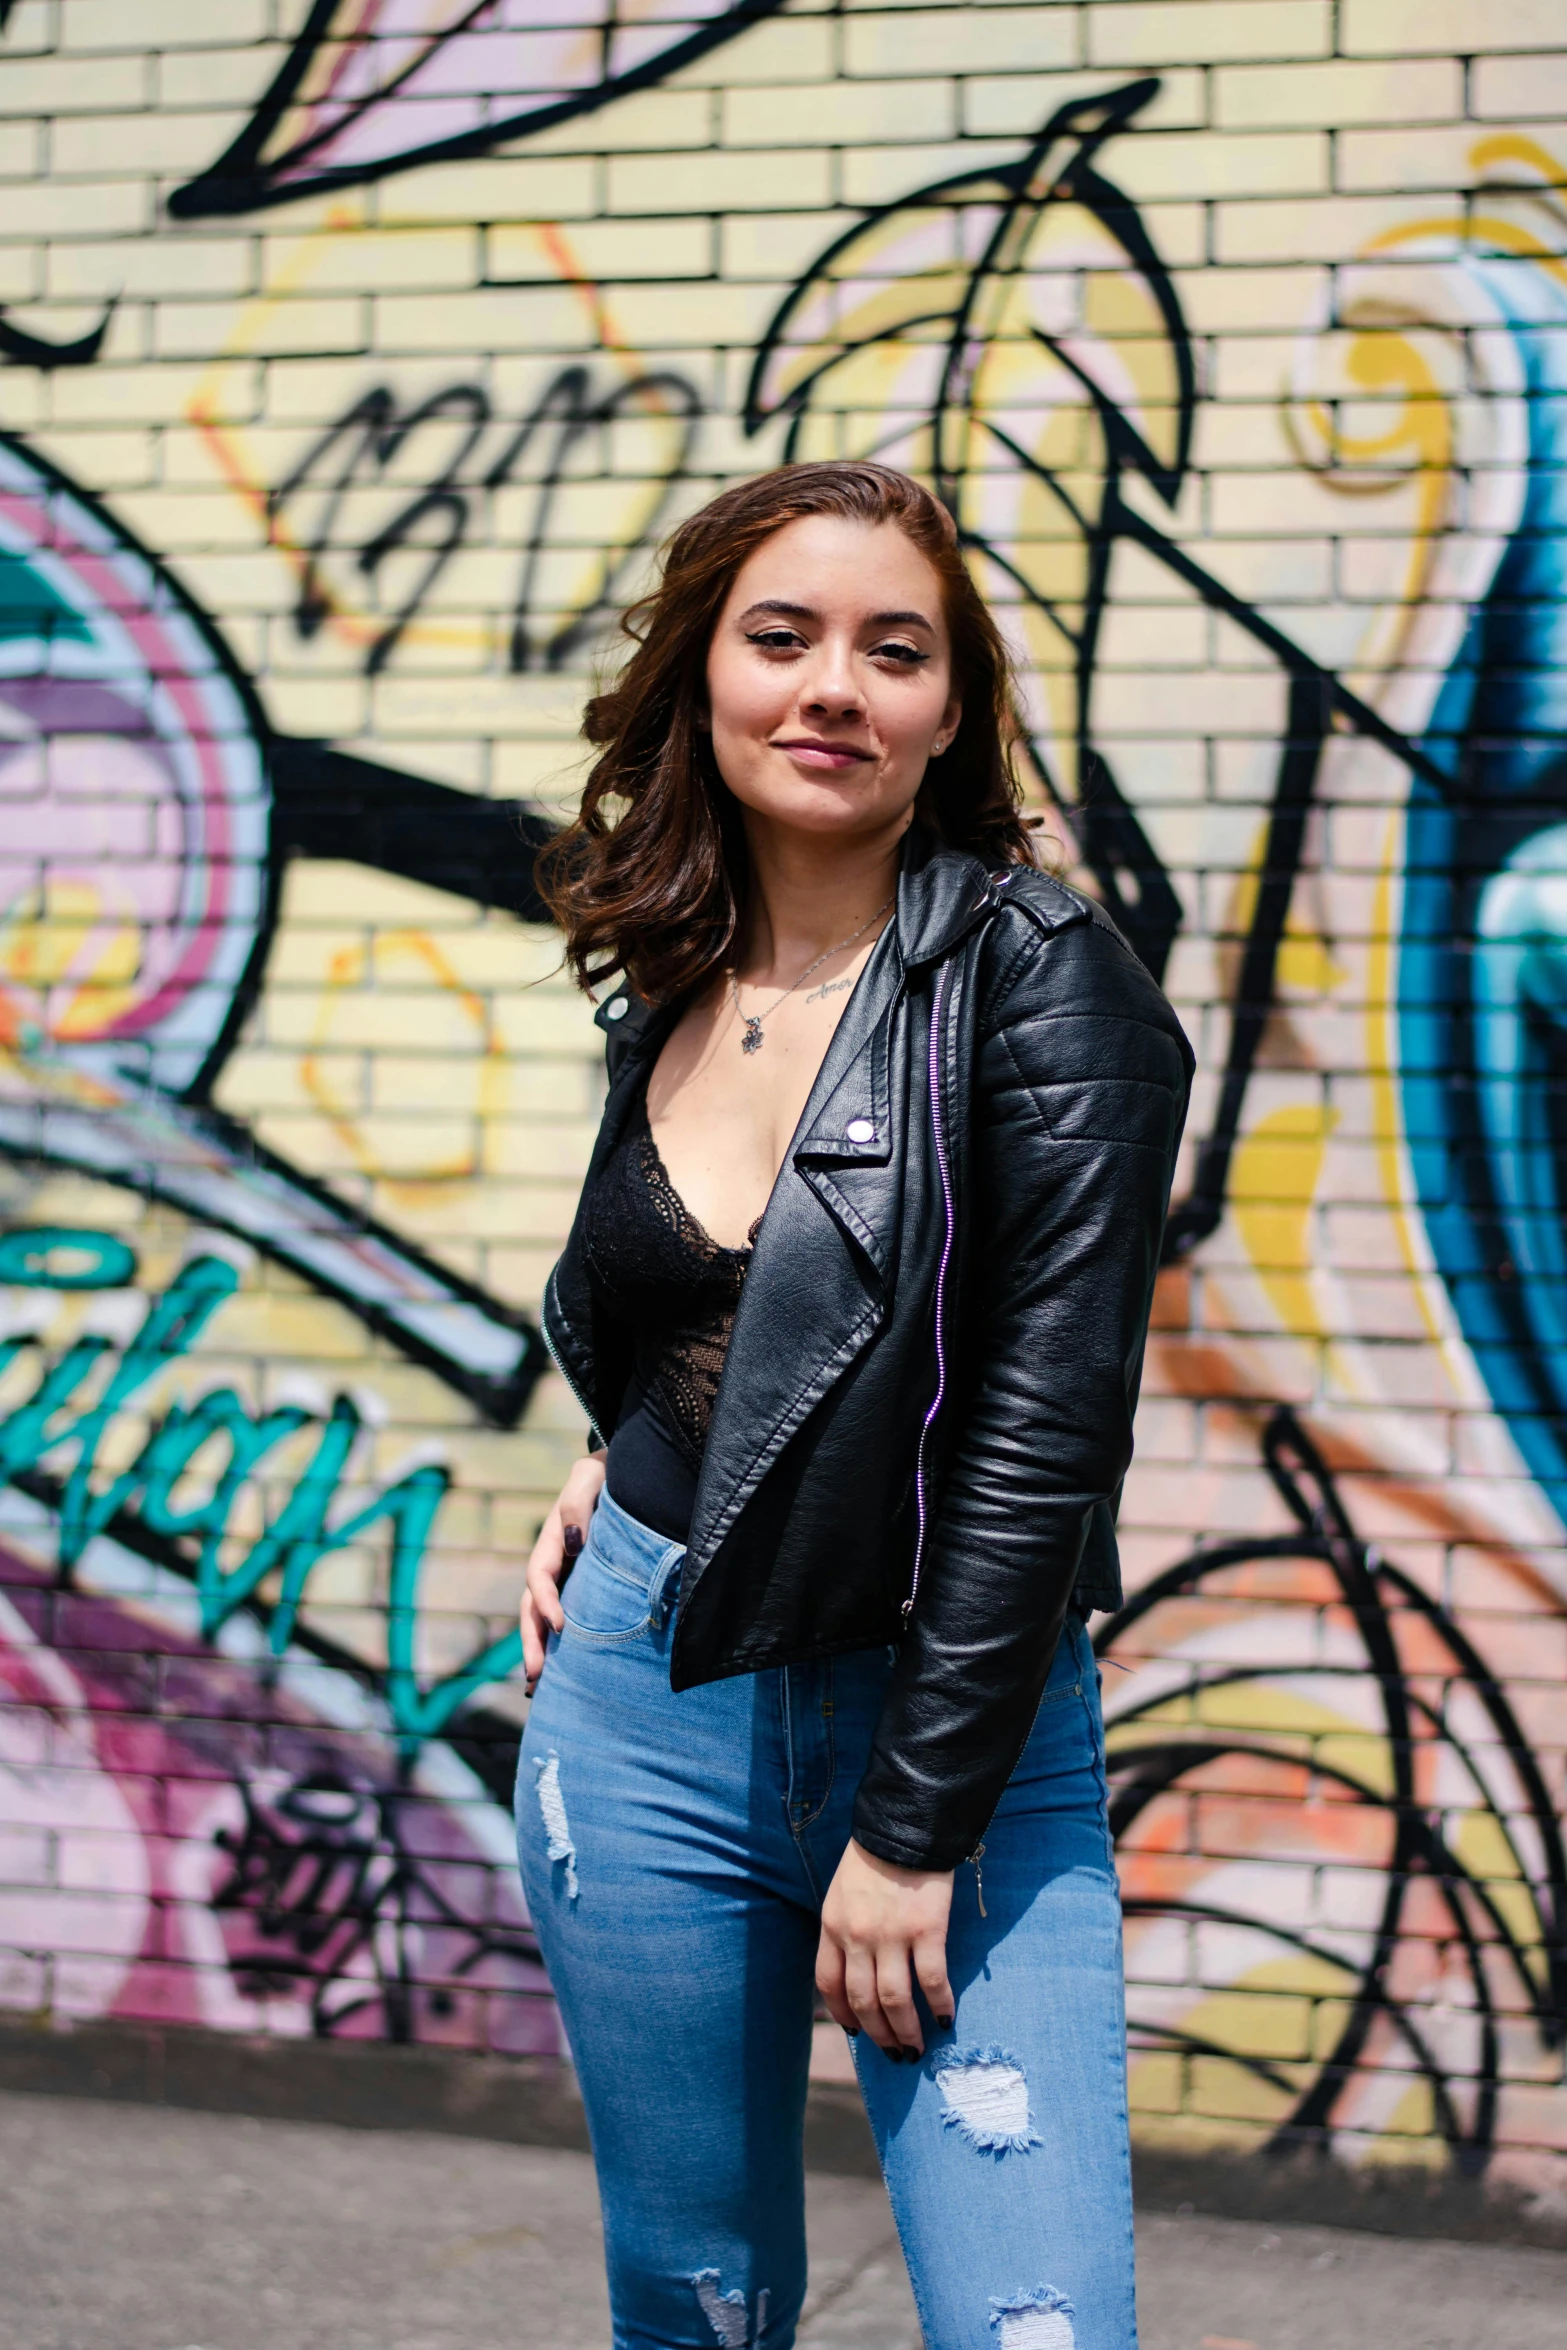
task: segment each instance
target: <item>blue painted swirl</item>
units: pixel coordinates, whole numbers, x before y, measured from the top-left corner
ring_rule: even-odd
[[[1438,698],[1424,747],[1453,780],[1446,796],[1417,777],[1409,804],[1399,999],[1402,1094],[1414,1176],[1433,1254],[1494,1405],[1506,1421],[1528,1466],[1567,1525],[1567,293],[1533,263],[1476,255],[1467,261],[1506,324],[1519,357],[1528,423],[1525,493],[1519,523]]]

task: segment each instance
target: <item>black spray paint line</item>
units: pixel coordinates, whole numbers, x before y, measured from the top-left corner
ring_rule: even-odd
[[[259,1998],[305,1986],[314,2036],[334,2037],[376,2015],[384,2039],[402,2046],[416,2041],[420,2000],[439,2018],[455,2004],[449,1986],[431,1988],[420,1972],[421,1947],[433,1928],[450,1934],[460,1953],[446,1969],[457,1984],[496,1957],[538,1963],[538,1945],[531,1930],[507,1929],[461,1915],[405,1834],[401,1816],[413,1800],[401,1788],[357,1781],[339,1770],[319,1768],[269,1797],[248,1779],[235,1782],[244,1811],[241,1830],[218,1829],[215,1841],[231,1861],[228,1875],[211,1896],[212,1909],[246,1914],[262,1946],[230,1960],[240,1990]],[[539,1996],[549,1996],[541,1974]]]
[[[1431,2092],[1439,2131],[1461,2168],[1482,2168],[1493,2146],[1502,2075],[1492,1962],[1507,1970],[1510,2006],[1522,2003],[1543,2051],[1559,2050],[1567,2033],[1567,1867],[1560,1826],[1541,1769],[1498,1679],[1449,1612],[1358,1537],[1332,1474],[1295,1414],[1281,1405],[1264,1432],[1264,1463],[1299,1532],[1202,1546],[1156,1577],[1094,1635],[1096,1654],[1113,1663],[1116,1643],[1163,1604],[1200,1592],[1218,1575],[1265,1562],[1315,1561],[1328,1568],[1362,1641],[1363,1666],[1293,1660],[1278,1666],[1193,1668],[1188,1691],[1267,1686],[1269,1678],[1366,1681],[1378,1691],[1391,1787],[1290,1743],[1230,1732],[1160,1735],[1171,1691],[1115,1711],[1110,1759],[1112,1831],[1120,1842],[1163,1795],[1180,1793],[1207,1765],[1245,1759],[1263,1768],[1305,1770],[1355,1804],[1390,1816],[1383,1899],[1366,1958],[1356,1969],[1341,1948],[1285,1925],[1202,1900],[1130,1898],[1129,1917],[1179,1916],[1264,1935],[1352,1975],[1343,2024],[1305,2089],[1288,2069],[1169,2024],[1133,2027],[1141,2042],[1237,2063],[1291,2098],[1291,2109],[1274,2134],[1277,2150],[1330,2138],[1347,2088],[1362,2078],[1368,2034],[1381,2018],[1403,2038]],[[1389,1977],[1404,1936],[1409,1888],[1418,1879],[1437,1887],[1463,1966],[1480,2044],[1469,2117],[1460,2112],[1460,2079],[1435,2054],[1416,2006],[1395,1993]],[[1442,1808],[1420,1801],[1413,1781],[1416,1746],[1444,1747],[1460,1762],[1529,1902],[1534,1932],[1525,1938],[1479,1873],[1462,1859],[1443,1830]],[[1467,1693],[1482,1707],[1520,1787],[1534,1861],[1444,1701],[1436,1706],[1418,1685],[1430,1672],[1404,1663],[1397,1622],[1411,1613],[1448,1653],[1447,1691]],[[1126,1737],[1147,1718],[1147,1733]]]
[[[503,95],[489,120],[443,139],[394,147],[380,155],[351,162],[331,162],[332,143],[380,109],[390,107],[443,47],[449,48],[485,14],[491,0],[452,1],[451,19],[403,69],[317,131],[272,154],[267,151],[325,46],[349,47],[367,37],[357,29],[360,8],[338,0],[314,0],[287,58],[241,133],[207,170],[173,192],[167,208],[175,219],[244,213],[290,202],[308,195],[372,182],[423,164],[484,154],[499,144],[597,110],[617,98],[651,86],[773,13],[782,0],[734,0],[642,62],[616,73],[611,59],[617,12],[607,5],[603,21],[601,80],[560,96],[535,91],[522,106],[509,108]],[[694,0],[692,15],[703,14],[702,0]]]
[[[0,306],[0,359],[46,372],[93,365],[98,358],[117,304],[110,300],[97,326],[72,341],[55,343],[14,326]]]
[[[702,413],[701,398],[689,380],[671,370],[648,371],[598,390],[589,365],[574,361],[555,373],[495,456],[470,477],[467,470],[495,417],[483,385],[465,380],[443,387],[404,412],[386,384],[365,391],[310,444],[265,502],[274,535],[303,498],[315,492],[318,501],[310,527],[298,541],[303,558],[293,624],[306,641],[317,634],[335,607],[322,571],[326,556],[338,546],[341,511],[351,493],[380,486],[388,468],[424,428],[450,421],[459,428],[456,443],[427,481],[351,552],[352,567],[371,588],[390,557],[422,547],[427,554],[423,570],[368,646],[366,674],[382,673],[452,559],[467,542],[483,502],[511,486],[537,442],[545,445],[509,628],[507,661],[512,672],[561,669],[592,633],[655,533],[689,461]],[[672,445],[634,530],[603,553],[596,582],[574,611],[537,643],[533,611],[539,571],[557,501],[581,446],[640,413],[673,424]]]

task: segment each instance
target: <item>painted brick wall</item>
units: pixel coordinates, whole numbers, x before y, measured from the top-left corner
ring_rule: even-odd
[[[1567,928],[1563,659],[1567,454],[1567,44],[1548,0],[1138,0],[1138,4],[623,8],[610,41],[590,0],[573,26],[382,0],[367,40],[302,48],[302,0],[20,0],[0,13],[0,1470],[0,2001],[14,2012],[547,2049],[556,2029],[507,1862],[520,1558],[582,1432],[532,1325],[591,1142],[601,1062],[530,893],[528,843],[572,796],[583,685],[662,530],[724,480],[796,453],[878,451],[941,480],[1024,663],[1036,790],[1077,879],[1109,901],[1182,1010],[1201,1068],[1122,1526],[1133,1603],[1105,1635],[1139,2128],[1190,2145],[1325,2130],[1344,2160],[1472,2161],[1529,2193],[1561,2190],[1567,1682],[1567,1279],[1561,1095]]]

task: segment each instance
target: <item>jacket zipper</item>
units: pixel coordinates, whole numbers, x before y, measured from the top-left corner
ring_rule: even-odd
[[[552,1338],[547,1324],[548,1300],[547,1294],[539,1323],[540,1333],[551,1360],[587,1419],[591,1436],[601,1439],[594,1415]]]
[[[917,1544],[910,1590],[901,1610],[906,1623],[915,1604],[928,1534],[928,1502],[926,1488],[926,1461],[929,1439],[944,1398],[947,1378],[945,1343],[945,1292],[955,1230],[953,1193],[944,1124],[941,1085],[941,1033],[951,967],[943,964],[937,979],[930,1026],[928,1080],[935,1148],[942,1190],[945,1222],[943,1245],[935,1285],[934,1322],[937,1375],[936,1390],[921,1427],[916,1464]]]

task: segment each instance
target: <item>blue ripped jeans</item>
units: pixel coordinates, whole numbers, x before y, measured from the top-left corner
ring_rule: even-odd
[[[790,2350],[806,2285],[802,2146],[820,1904],[844,1849],[890,1666],[886,1650],[744,1675],[674,1695],[669,1686],[670,1603],[682,1551],[602,1498],[563,1597],[568,1626],[552,1647],[526,1726],[516,1798],[523,1884],[579,2073],[598,2171],[617,2350]],[[855,2058],[930,2350],[1134,2350],[1136,2340],[1119,1907],[1108,1834],[1097,1675],[1084,1627],[1070,1619],[1032,1735],[984,1840],[982,1916],[974,1868],[957,1870],[947,1957],[957,2013],[949,2035],[925,2021],[927,2053],[919,2067],[892,2064],[862,2033]]]

